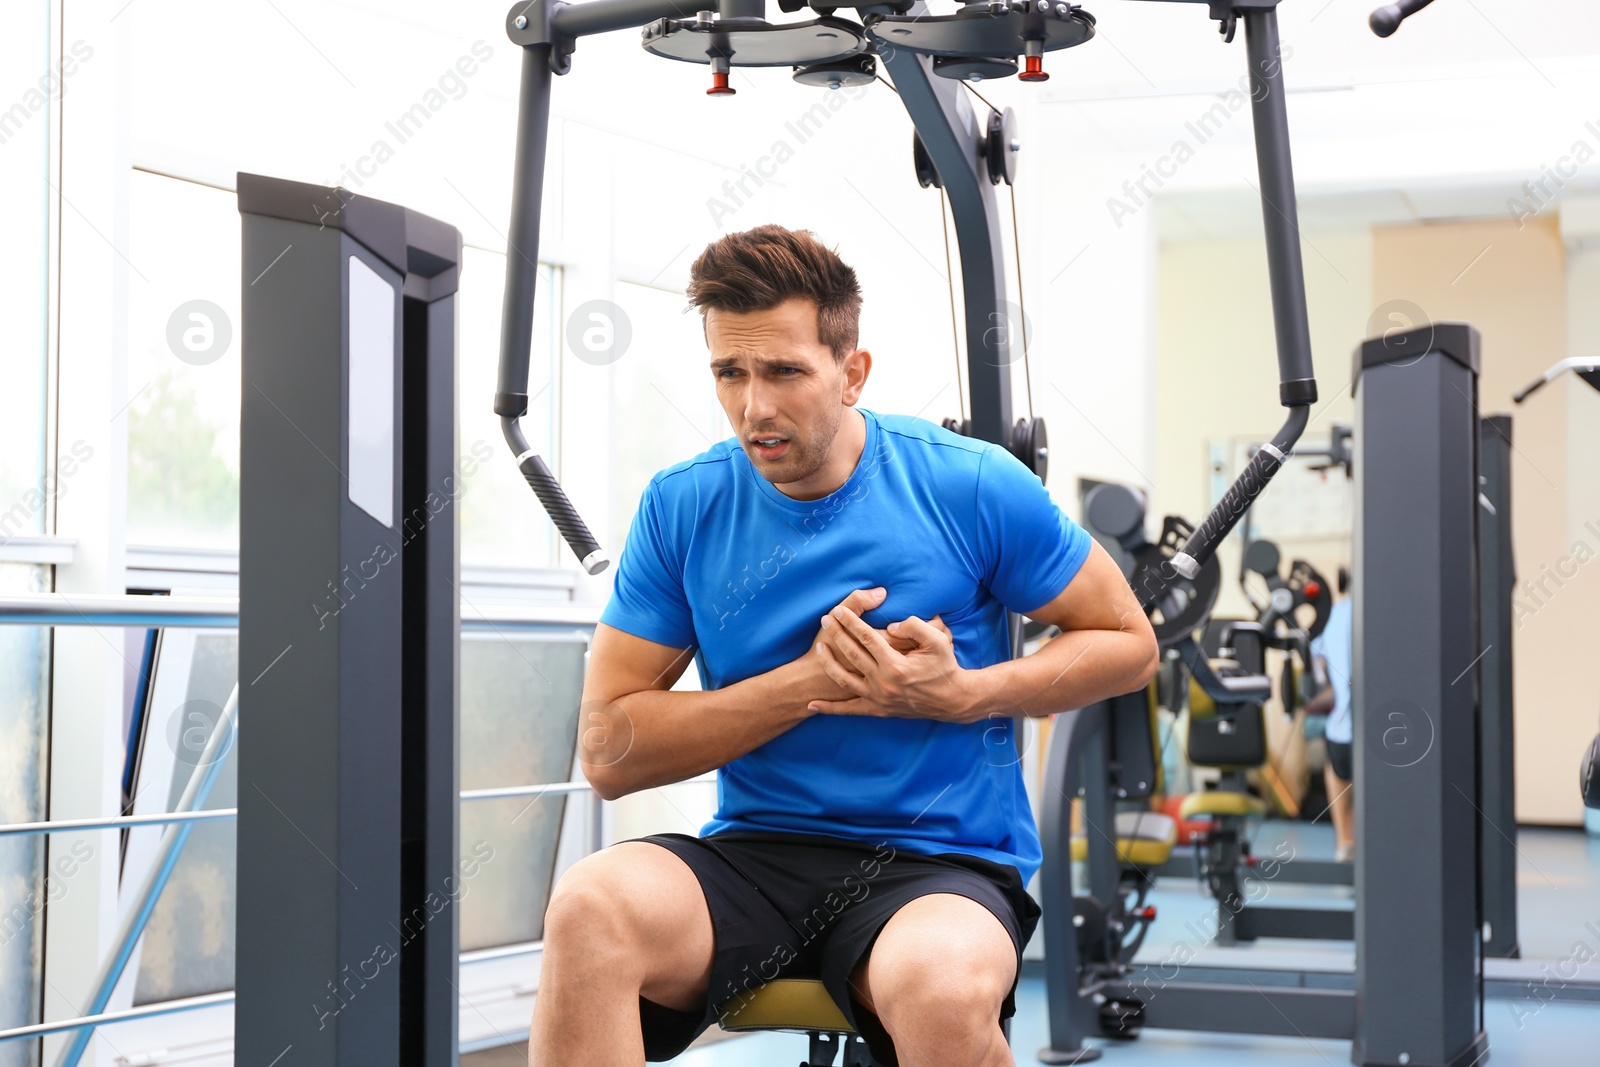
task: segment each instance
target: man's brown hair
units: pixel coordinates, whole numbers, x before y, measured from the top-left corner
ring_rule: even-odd
[[[738,313],[768,310],[792,298],[805,298],[817,305],[817,339],[831,350],[836,362],[841,362],[856,348],[862,299],[856,273],[809,231],[794,231],[773,223],[746,231],[729,234],[708,245],[692,265],[687,295],[703,317],[709,308]]]

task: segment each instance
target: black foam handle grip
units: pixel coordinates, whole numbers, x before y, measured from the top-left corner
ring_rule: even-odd
[[[1252,455],[1246,467],[1221,500],[1186,543],[1183,552],[1201,564],[1214,553],[1216,547],[1232,530],[1282,465],[1283,461],[1263,447]]]
[[[1516,404],[1522,404],[1527,397],[1545,385],[1549,379],[1544,377],[1541,377],[1514,395],[1512,400]]]
[[[601,573],[608,567],[610,562],[568,499],[564,491],[541,458],[535,455],[527,455],[519,462],[519,469],[569,546],[578,558],[587,573],[592,575]]]
[[[1428,6],[1433,0],[1400,0],[1400,2],[1389,4],[1374,11],[1369,18],[1369,26],[1378,37],[1387,37],[1393,34],[1405,19]]]

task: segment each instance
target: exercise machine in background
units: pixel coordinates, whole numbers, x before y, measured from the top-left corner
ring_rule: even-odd
[[[1117,803],[1147,794],[1121,772],[1124,761],[1151,745],[1131,697],[1057,715],[1047,754],[1043,845],[1044,929],[1051,1044],[1039,1057],[1054,1064],[1084,1062],[1101,1054],[1084,1039],[1135,1036],[1141,1026],[1352,1039],[1355,1063],[1455,1067],[1483,1056],[1480,940],[1514,939],[1514,898],[1486,878],[1478,895],[1458,892],[1483,870],[1514,877],[1515,865],[1491,852],[1490,836],[1514,852],[1509,783],[1495,769],[1509,764],[1509,714],[1497,718],[1495,693],[1509,694],[1509,663],[1480,653],[1493,629],[1509,627],[1509,422],[1476,415],[1478,336],[1468,325],[1438,324],[1366,342],[1357,355],[1355,575],[1357,842],[1354,975],[1301,975],[1298,984],[1268,987],[1185,975],[1180,959],[1133,965],[1117,940],[1136,925],[1117,895],[1134,841],[1121,840]],[[1271,681],[1240,639],[1252,624],[1234,623],[1233,658],[1206,657],[1192,639],[1179,640],[1198,701],[1209,702],[1215,738],[1239,737],[1271,693]],[[1082,795],[1088,902],[1071,898],[1071,850],[1063,847],[1072,798]],[[1439,501],[1438,512],[1415,510],[1418,497]],[[1220,873],[1238,869],[1219,857],[1212,864]]]
[[[1596,390],[1600,390],[1600,360],[1582,357],[1576,357],[1561,361],[1549,369],[1540,377],[1515,395],[1513,399],[1519,406],[1532,394],[1562,374],[1571,371]],[[1580,762],[1579,789],[1586,807],[1600,810],[1600,736],[1596,736]]]

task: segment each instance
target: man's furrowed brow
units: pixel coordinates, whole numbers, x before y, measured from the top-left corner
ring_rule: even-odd
[[[756,355],[747,357],[756,368],[765,370],[799,365],[795,360],[781,357],[765,356]],[[739,367],[747,358],[737,355],[730,355],[713,359],[710,365],[712,370],[719,370]]]

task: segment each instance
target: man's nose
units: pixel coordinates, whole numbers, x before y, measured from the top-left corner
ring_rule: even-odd
[[[746,421],[753,426],[772,421],[776,417],[777,410],[772,388],[759,380],[752,380],[747,390],[744,404]]]

